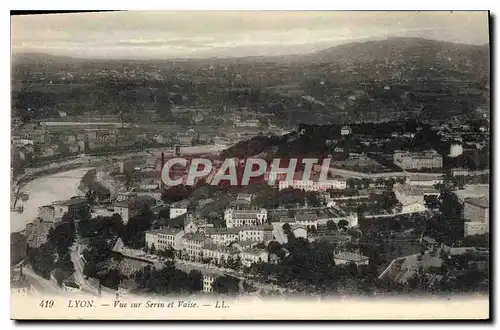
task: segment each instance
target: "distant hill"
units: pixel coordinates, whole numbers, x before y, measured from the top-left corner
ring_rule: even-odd
[[[384,61],[386,58],[391,61],[402,57],[406,59],[413,58],[431,58],[435,59],[437,57],[445,59],[449,58],[452,61],[462,61],[467,60],[484,64],[487,64],[489,60],[489,45],[474,45],[454,43],[433,40],[421,38],[412,38],[395,37],[382,40],[369,41],[349,43],[325,49],[314,53],[295,57],[301,61],[309,61],[328,62],[345,59],[357,62]]]
[[[347,43],[306,54],[295,54],[275,56],[254,56],[244,57],[240,56],[219,58],[215,57],[207,58],[179,59],[123,60],[115,59],[88,59],[64,56],[59,56],[42,53],[12,53],[12,64],[53,64],[90,62],[94,63],[113,62],[121,62],[153,64],[168,63],[198,63],[202,65],[212,63],[241,64],[259,62],[312,62],[321,63],[348,60],[356,62],[378,62],[387,60],[391,61],[400,58],[409,59],[422,58],[435,60],[439,58],[462,62],[468,60],[484,66],[489,64],[489,45],[472,45],[446,42],[422,38],[402,37],[395,37],[387,39]]]

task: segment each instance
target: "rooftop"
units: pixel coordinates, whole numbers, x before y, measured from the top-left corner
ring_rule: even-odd
[[[155,234],[174,235],[178,234],[179,233],[183,231],[180,229],[172,228],[168,227],[164,227],[159,229],[149,231],[146,233]]]
[[[485,197],[480,197],[482,198],[467,198],[465,201],[465,202],[473,205],[478,206],[482,208],[489,208],[489,198]]]
[[[410,180],[411,181],[428,181],[439,180],[443,180],[443,175],[439,174],[439,175],[432,174],[418,173],[408,173],[408,177]]]
[[[264,253],[266,253],[268,252],[264,249],[247,248],[242,250],[242,253],[244,253],[256,255],[260,255]]]
[[[202,248],[208,250],[221,252],[225,253],[234,254],[238,253],[239,251],[236,247],[232,246],[216,245],[218,244],[209,243],[211,244],[207,244]]]
[[[296,221],[295,218],[289,217],[281,217],[279,221],[279,222],[284,223],[294,223]]]
[[[198,233],[188,233],[183,236],[183,239],[192,241],[201,242],[206,240],[206,236],[204,234]]]
[[[176,202],[170,204],[170,208],[187,208],[190,203],[190,201],[189,199],[186,199]]]
[[[273,226],[271,225],[263,224],[265,225],[253,226],[247,226],[236,228],[240,230],[238,231],[255,230],[273,230]]]
[[[86,199],[82,197],[76,196],[77,197],[72,197],[71,199],[63,201],[56,201],[52,203],[52,205],[63,206],[70,206],[87,203],[87,201]]]
[[[413,186],[405,184],[404,185],[398,184],[394,186],[394,191],[407,196],[421,196],[427,194],[439,194],[439,191],[433,187],[429,186],[423,187]]]
[[[337,259],[355,262],[359,262],[368,260],[369,258],[365,256],[358,254],[350,252],[341,252],[334,255],[335,259]]]
[[[229,234],[238,234],[240,230],[240,228],[208,228],[204,230],[207,235],[222,234],[220,235]]]
[[[319,218],[318,217],[316,214],[308,213],[300,213],[295,215],[295,220],[298,222],[302,222],[315,221]]]

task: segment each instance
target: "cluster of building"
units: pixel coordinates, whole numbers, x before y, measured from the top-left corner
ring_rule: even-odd
[[[307,191],[311,191],[318,192],[325,191],[330,189],[339,190],[345,190],[347,187],[347,183],[345,179],[336,178],[336,179],[320,180],[320,177],[318,173],[321,169],[318,169],[318,172],[313,171],[309,178],[303,179],[303,172],[298,172],[294,173],[294,177],[290,180],[283,179],[278,181],[278,189],[281,190],[289,188],[297,189]]]
[[[88,201],[84,198],[77,196],[64,201],[56,201],[51,204],[39,207],[37,218],[32,222],[26,225],[25,233],[28,246],[35,248],[40,246],[47,242],[49,230],[64,222],[63,216],[67,214],[70,216],[79,214],[89,209]]]
[[[268,252],[264,249],[259,249],[254,247],[260,243],[266,244],[273,240],[273,227],[269,225],[245,226],[234,228],[215,228],[203,221],[194,219],[192,216],[187,216],[184,229],[165,228],[149,231],[145,233],[145,241],[149,249],[153,248],[158,251],[171,249],[176,250],[179,257],[198,262],[208,262],[218,264],[231,261],[240,260],[242,265],[248,267],[257,262],[268,262]]]

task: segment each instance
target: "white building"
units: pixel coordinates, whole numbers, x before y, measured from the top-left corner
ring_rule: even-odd
[[[288,188],[298,189],[306,191],[314,191],[316,192],[321,191],[325,191],[329,189],[342,190],[346,190],[347,186],[346,180],[334,179],[330,179],[323,182],[316,180],[287,180],[279,181],[278,186],[279,190],[282,190]]]
[[[54,218],[55,222],[60,222],[64,214],[69,213],[69,214],[76,213],[88,207],[87,200],[83,198],[77,196],[65,201],[57,201],[52,203],[54,210]]]
[[[465,200],[464,204],[463,213],[464,219],[469,221],[476,222],[480,222],[487,223],[489,220],[489,198],[484,197],[480,198],[469,198]]]
[[[426,210],[425,201],[425,196],[439,196],[440,192],[433,187],[429,186],[414,186],[407,184],[394,184],[393,191],[397,199],[402,206],[402,213],[409,213],[422,212]]]
[[[203,277],[203,292],[208,293],[214,292],[213,291],[213,283],[215,282],[216,276],[212,274],[204,274]]]
[[[176,203],[172,203],[170,206],[170,219],[172,219],[184,214],[185,214],[188,212],[188,208],[189,201],[187,200],[183,200]]]
[[[45,222],[50,222],[54,223],[55,221],[55,209],[54,205],[45,205],[38,208],[38,218]]]
[[[272,230],[273,232],[273,226],[269,225],[259,225],[261,226],[239,227],[239,241],[248,241],[267,242],[271,241],[273,238]]]
[[[400,167],[405,170],[417,169],[428,168],[442,168],[443,164],[442,156],[438,154],[435,150],[429,150],[422,152],[396,151],[393,156],[393,160],[394,164]]]
[[[208,228],[204,230],[205,235],[207,235],[214,244],[223,245],[227,245],[240,239],[240,232],[239,228]]]
[[[489,232],[489,225],[488,223],[476,222],[464,222],[464,236],[468,236],[479,235],[484,234]]]
[[[464,202],[463,215],[466,222],[464,224],[464,235],[467,236],[482,234],[489,232],[489,198],[485,197],[480,198],[467,198]]]
[[[412,202],[411,201],[409,202],[401,203],[401,213],[418,213],[423,212],[427,210],[425,203],[416,201]]]
[[[227,246],[208,243],[203,246],[202,251],[202,255],[204,259],[210,260],[211,263],[216,263],[220,264],[224,261],[233,260],[237,259],[239,254],[239,250],[232,246],[229,247]]]
[[[226,223],[226,227],[229,228],[245,226],[257,225],[261,225],[267,222],[267,209],[261,209],[245,210],[229,208],[225,210],[224,219]]]
[[[134,201],[130,201],[122,200],[124,201],[115,202],[112,207],[107,208],[108,216],[116,213],[120,215],[124,224],[127,224],[129,220],[139,214],[143,205],[139,204]]]
[[[161,229],[149,231],[145,233],[145,239],[147,247],[151,248],[154,244],[156,251],[167,250],[172,247],[175,250],[182,250],[182,238],[186,233],[182,230],[170,228],[163,228]]]
[[[241,261],[243,266],[249,267],[254,263],[262,262],[267,263],[268,261],[268,252],[265,250],[249,248],[241,251],[240,254]]]
[[[463,148],[461,144],[453,144],[450,146],[450,150],[449,157],[457,157],[463,154]]]
[[[424,186],[433,187],[437,184],[441,184],[445,181],[444,180],[442,175],[438,175],[421,173],[408,173],[406,183],[413,186]]]
[[[341,135],[343,136],[350,135],[352,131],[350,127],[349,126],[345,126],[341,128]]]
[[[209,241],[205,235],[201,233],[186,233],[182,238],[181,244],[181,248],[183,256],[188,258],[193,261],[197,261],[201,260],[202,256],[202,249],[205,243]]]

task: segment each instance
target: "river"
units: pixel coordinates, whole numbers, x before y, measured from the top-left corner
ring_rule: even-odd
[[[83,195],[78,189],[82,176],[92,168],[81,168],[41,177],[28,182],[21,190],[29,193],[29,200],[22,202],[24,209],[23,213],[11,212],[10,223],[11,233],[20,231],[25,229],[26,224],[32,222],[37,216],[39,207],[45,205],[50,204],[55,201],[60,200],[65,200],[77,195]]]

